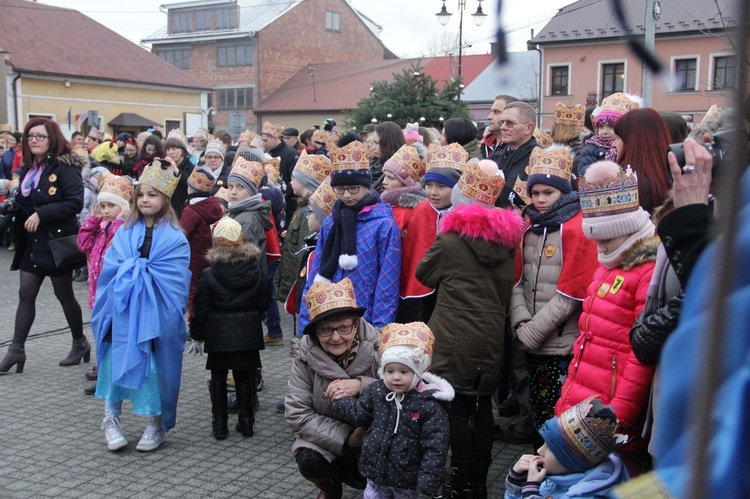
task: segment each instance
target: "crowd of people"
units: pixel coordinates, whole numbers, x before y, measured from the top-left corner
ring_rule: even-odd
[[[535,108],[506,94],[496,97],[484,128],[465,118],[448,118],[440,130],[387,122],[340,134],[333,119],[305,132],[266,122],[258,134],[247,130],[235,140],[228,132],[201,130],[189,140],[178,130],[108,136],[95,129],[66,138],[53,120],[33,117],[20,134],[0,126],[2,208],[15,271],[20,270],[19,300],[12,340],[0,364],[0,373],[25,370],[26,340],[34,320],[36,296],[48,276],[71,331],[72,345],[61,367],[96,359],[86,392],[105,400],[101,427],[110,452],[129,445],[119,422],[124,399],[132,401],[132,412],[146,418],[137,451],[158,450],[175,424],[184,352],[207,355],[212,434],[218,441],[229,437],[229,412],[237,406],[236,432],[252,438],[263,376],[261,350],[291,342],[292,364],[286,398],[278,404],[294,434],[292,454],[302,476],[317,486],[320,498],[341,498],[344,484],[364,491],[364,497],[417,497],[486,498],[493,440],[534,446],[511,467],[506,480],[506,497],[597,497],[666,463],[679,468],[670,441],[658,445],[666,425],[661,397],[673,406],[675,395],[661,387],[659,372],[689,293],[688,281],[706,245],[713,213],[712,154],[699,143],[711,141],[710,133],[734,127],[733,114],[713,107],[691,133],[682,117],[645,107],[637,96],[616,92],[592,110],[557,104],[549,133],[539,130]],[[88,282],[93,342],[84,335],[81,309],[72,290],[73,278]],[[294,318],[295,330],[284,338],[278,302]],[[684,141],[684,163],[667,148]],[[516,416],[511,426],[500,427],[501,416]]]

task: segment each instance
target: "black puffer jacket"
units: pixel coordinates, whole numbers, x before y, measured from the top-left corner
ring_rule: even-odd
[[[454,397],[454,390],[447,381],[430,373],[424,373],[422,382],[414,389],[405,394],[398,407],[395,400],[390,401],[385,398],[391,393],[382,379],[373,383],[363,390],[359,398],[347,397],[333,403],[332,408],[343,420],[356,427],[369,427],[364,437],[359,466],[360,473],[379,485],[415,490],[431,498],[436,493],[442,482],[449,441],[449,430],[446,406]]]
[[[676,329],[680,316],[680,312],[683,301],[683,294],[681,293],[667,300],[665,305],[650,314],[641,314],[631,330],[630,339],[635,356],[644,365],[653,366],[657,365],[664,345],[670,334]],[[646,308],[649,308],[650,296],[647,300]]]
[[[235,352],[264,349],[262,317],[270,302],[270,287],[264,272],[259,267],[260,252],[256,246],[248,243],[239,248],[216,247],[208,251],[207,258],[212,267],[204,270],[193,301],[193,315],[190,319],[190,332],[192,339],[205,342],[206,353]]]

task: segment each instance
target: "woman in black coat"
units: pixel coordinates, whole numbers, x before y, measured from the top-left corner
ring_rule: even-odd
[[[20,270],[19,300],[12,343],[0,364],[0,373],[8,372],[15,364],[17,373],[22,373],[26,359],[24,345],[35,317],[35,301],[45,277],[50,277],[56,296],[62,307],[73,338],[73,347],[67,357],[60,362],[60,366],[77,365],[82,360],[88,363],[91,348],[83,334],[82,313],[73,291],[72,282],[72,271],[81,265],[77,263],[63,267],[56,267],[50,248],[50,239],[78,234],[77,215],[83,207],[84,190],[81,173],[85,161],[79,156],[71,153],[70,145],[55,122],[43,117],[31,119],[25,127],[22,144],[23,164],[20,170],[20,185],[16,199],[18,206],[14,224],[16,248],[11,270]]]
[[[178,217],[181,217],[181,213],[184,206],[187,201],[187,180],[192,172],[194,166],[185,144],[181,138],[177,136],[170,136],[165,143],[165,160],[168,162],[173,162],[180,174],[179,182],[170,199],[172,206]]]

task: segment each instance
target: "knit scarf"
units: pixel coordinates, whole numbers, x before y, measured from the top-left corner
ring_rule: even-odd
[[[244,210],[245,209],[256,205],[263,201],[261,194],[258,193],[247,198],[236,202],[232,202],[228,203],[229,210],[233,213],[236,213]]]
[[[531,204],[526,209],[526,213],[530,219],[531,225],[529,230],[536,234],[542,234],[546,228],[549,231],[559,230],[559,227],[565,222],[569,220],[580,211],[580,199],[578,191],[571,191],[569,194],[563,194],[546,212],[541,213]]]
[[[617,152],[613,144],[614,140],[613,138],[603,137],[596,135],[594,135],[585,141],[586,144],[594,144],[598,147],[606,149],[605,157],[604,159],[608,161],[616,161],[617,156]]]
[[[358,333],[353,340],[348,350],[339,356],[332,356],[333,360],[343,369],[345,370],[357,356],[359,343],[359,337]]]
[[[340,257],[346,255],[355,258],[354,265],[350,268],[341,267],[350,270],[357,267],[356,257],[357,249],[357,217],[360,211],[364,208],[378,203],[380,199],[376,191],[370,190],[364,198],[354,205],[348,206],[340,199],[335,202],[331,215],[334,222],[326,238],[321,256],[321,263],[318,271],[320,276],[331,281],[340,264]],[[346,267],[350,267],[347,263]]]
[[[414,192],[420,192],[422,189],[421,185],[417,184],[413,186],[407,186],[389,190],[387,191],[383,191],[380,195],[381,199],[386,203],[392,206],[399,206],[399,200],[402,194]]]
[[[613,269],[622,265],[624,254],[638,241],[645,238],[653,237],[655,231],[655,227],[652,222],[648,221],[648,223],[639,231],[629,236],[618,249],[610,253],[598,253],[598,259],[601,264],[608,269]]]

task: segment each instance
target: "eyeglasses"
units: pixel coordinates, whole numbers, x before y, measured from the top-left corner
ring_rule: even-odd
[[[356,326],[356,322],[347,325],[343,325],[336,327],[329,327],[317,328],[316,332],[319,337],[324,337],[324,338],[332,336],[334,332],[338,332],[339,336],[346,336],[352,333]]]
[[[27,137],[28,141],[36,140],[35,141],[41,142],[49,138],[49,136],[48,135],[38,134],[28,134]]]
[[[339,186],[333,187],[333,191],[339,195],[343,195],[345,191],[351,194],[357,194],[362,186],[358,185],[354,186]]]
[[[528,124],[531,122],[518,123],[511,120],[506,120],[500,119],[502,120],[498,120],[498,124],[502,126],[504,124],[509,128],[519,124],[526,125],[524,124]]]
[[[222,160],[221,156],[215,155],[210,155],[206,156],[206,158],[207,161],[215,161]]]

